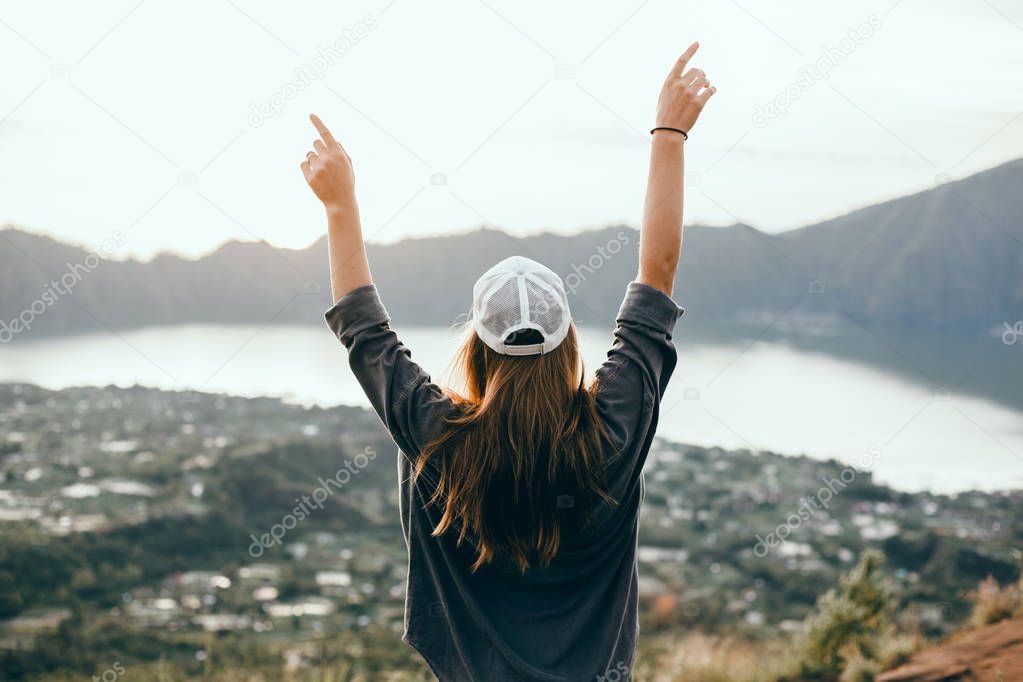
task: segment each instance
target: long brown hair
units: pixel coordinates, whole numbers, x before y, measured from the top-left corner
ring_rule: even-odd
[[[440,473],[439,482],[428,503],[439,507],[443,513],[433,532],[434,537],[457,528],[459,544],[470,536],[478,551],[473,572],[499,554],[510,558],[524,572],[534,559],[546,567],[557,553],[564,539],[581,528],[599,500],[613,502],[606,491],[600,444],[601,430],[592,389],[586,385],[574,325],[562,343],[554,350],[544,355],[514,356],[500,354],[487,347],[471,329],[453,362],[465,379],[465,395],[449,392],[460,408],[440,437],[422,450],[414,472],[419,477],[428,462],[435,459]]]

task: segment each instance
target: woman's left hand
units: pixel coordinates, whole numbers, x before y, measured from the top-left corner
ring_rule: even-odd
[[[355,205],[354,173],[350,157],[319,118],[315,114],[311,114],[309,118],[321,136],[313,142],[313,150],[307,152],[306,159],[300,167],[307,182],[315,194],[328,210],[349,208]]]

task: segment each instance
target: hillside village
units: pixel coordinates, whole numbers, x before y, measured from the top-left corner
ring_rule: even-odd
[[[353,651],[367,646],[358,634],[396,643],[401,636],[406,558],[398,528],[395,451],[372,413],[360,408],[309,408],[279,401],[135,388],[74,388],[55,392],[24,384],[0,385],[0,538],[0,650],[30,650],[36,637],[69,622],[115,621],[128,631],[193,642],[204,633],[269,647],[299,667],[323,633],[349,632]],[[968,594],[988,574],[1005,583],[1017,579],[1023,492],[965,493],[953,497],[903,493],[873,484],[868,466],[703,448],[659,441],[650,454],[639,551],[643,627],[655,632],[702,631],[755,640],[797,634],[820,594],[837,582],[868,546],[882,550],[901,625],[935,638],[957,628],[970,611]],[[330,497],[274,540],[270,535],[306,496],[337,472],[342,461],[356,461],[343,486],[328,486]]]

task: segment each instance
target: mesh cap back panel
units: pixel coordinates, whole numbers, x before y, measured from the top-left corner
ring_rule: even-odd
[[[480,339],[488,346],[499,353],[513,355],[532,355],[550,352],[564,340],[571,322],[566,294],[560,277],[550,269],[530,259],[516,256],[500,262],[482,275],[473,288],[472,324]],[[515,345],[506,343],[510,333],[530,328],[543,335],[542,343]]]
[[[555,334],[563,322],[564,318],[563,310],[556,296],[546,288],[527,278],[525,284],[529,305],[529,311],[530,321],[542,327],[546,334]]]
[[[518,285],[516,279],[511,279],[500,285],[489,297],[484,305],[484,313],[481,322],[486,328],[498,338],[503,340],[509,329],[518,327],[522,324],[521,316]]]

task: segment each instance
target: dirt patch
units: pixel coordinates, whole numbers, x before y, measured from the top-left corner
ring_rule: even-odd
[[[1023,620],[1012,620],[956,634],[944,643],[915,655],[906,663],[877,677],[877,682],[1004,682],[1023,681]]]

